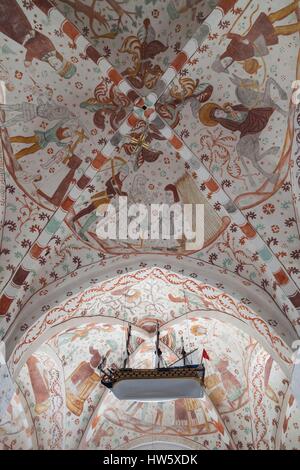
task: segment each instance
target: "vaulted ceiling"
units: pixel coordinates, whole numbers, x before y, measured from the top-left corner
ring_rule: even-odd
[[[0,445],[4,448],[134,448],[146,446],[190,448],[299,448],[299,410],[290,390],[293,342],[300,337],[299,167],[299,111],[292,97],[294,80],[299,79],[300,2],[272,0],[147,0],[143,2],[111,0],[2,0],[0,6],[0,234],[1,238],[0,279],[0,334],[6,351],[5,360],[16,386],[11,402],[0,417]],[[103,354],[111,350],[109,361],[120,363],[125,321],[133,325],[132,362],[151,366],[154,327],[157,320],[161,324],[165,358],[171,362],[177,355],[179,338],[183,335],[187,344],[205,347],[210,354],[205,399],[192,402],[177,401],[161,405],[119,403],[100,386],[96,377],[88,398],[76,403],[72,377],[82,362],[90,363],[92,347]],[[108,201],[116,204],[120,195],[127,195],[129,203],[197,203],[205,205],[205,240],[201,250],[189,251],[182,243],[163,240],[116,240],[100,238],[95,231],[101,213],[106,211]]]
[[[85,310],[86,314],[74,318],[75,310],[64,304],[51,320],[50,332],[38,327],[30,334],[39,334],[41,338],[27,336],[26,342],[14,358],[19,401],[30,412],[28,421],[18,423],[17,432],[11,433],[9,427],[2,441],[5,448],[21,448],[26,445],[42,449],[74,448],[87,449],[128,449],[145,444],[151,447],[170,445],[194,449],[272,449],[281,447],[296,448],[296,428],[283,429],[283,422],[288,420],[288,401],[293,400],[285,372],[276,360],[276,354],[270,355],[254,337],[249,335],[251,328],[228,322],[226,315],[234,315],[234,304],[228,304],[227,313],[209,307],[212,292],[204,296],[205,286],[196,293],[196,283],[185,286],[186,278],[156,269],[137,271],[125,279],[119,278],[86,291],[71,303],[77,304],[76,312]],[[204,346],[210,358],[206,363],[205,398],[196,400],[184,399],[161,403],[144,403],[119,401],[101,385],[99,371],[86,372],[95,355],[107,356],[109,368],[123,363],[127,322],[132,325],[130,366],[141,368],[152,368],[156,321],[160,321],[161,345],[165,362],[171,365],[180,355],[182,337],[187,350],[198,348],[194,356],[196,361]],[[26,429],[32,441],[25,444]],[[224,294],[219,294],[219,300],[226,301]],[[34,349],[37,340],[41,345]]]

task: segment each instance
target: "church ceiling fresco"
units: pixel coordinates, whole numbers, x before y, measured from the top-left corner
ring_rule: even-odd
[[[28,450],[36,447],[36,436],[34,426],[31,419],[29,408],[25,406],[21,401],[21,394],[18,390],[14,395],[5,413],[1,418],[0,425],[0,450],[16,450],[21,449]]]
[[[300,337],[299,170],[299,108],[292,99],[294,81],[299,79],[300,5],[298,1],[212,0],[147,0],[143,2],[111,0],[1,0],[0,11],[0,335],[5,344],[7,363],[19,386],[4,417],[0,417],[0,445],[4,448],[61,448],[133,447],[158,440],[195,448],[299,448],[297,406],[289,390],[292,362],[292,342]],[[118,348],[124,337],[124,320],[134,325],[132,358],[138,364],[150,364],[153,331],[158,320],[164,331],[164,351],[169,360],[176,352],[175,338],[183,331],[188,342],[202,343],[211,354],[206,399],[198,403],[134,406],[118,404],[102,390],[95,375],[88,383],[86,400],[76,399],[76,368],[93,369],[93,357],[110,350],[109,361],[119,363]],[[110,203],[117,207],[121,196],[127,196],[129,203],[196,203],[205,205],[205,239],[203,249],[189,252],[180,240],[106,240],[97,235],[96,226]],[[226,345],[226,328],[236,328],[231,344]],[[178,433],[178,415],[185,416]],[[38,379],[38,391],[32,384]]]
[[[279,419],[286,410],[282,405],[289,397],[289,383],[279,366],[253,338],[235,327],[211,318],[195,318],[191,315],[188,319],[161,329],[163,357],[167,363],[173,362],[180,354],[178,338],[183,337],[185,345],[191,349],[205,347],[211,360],[206,363],[206,396],[202,399],[184,399],[161,403],[120,402],[100,384],[100,376],[96,366],[100,358],[107,357],[109,368],[122,361],[122,348],[125,344],[125,327],[120,318],[120,324],[100,323],[77,327],[65,330],[49,339],[28,358],[17,379],[20,392],[30,408],[39,449],[77,448],[86,449],[112,449],[122,447],[130,448],[143,441],[149,444],[156,439],[199,449],[273,449],[280,436]],[[133,326],[133,340],[131,346],[131,367],[151,367],[153,363],[153,338],[143,339]],[[287,448],[292,448],[295,438],[292,423],[281,438],[285,439]],[[18,440],[17,445],[24,445]]]
[[[217,4],[218,0],[204,1],[193,0],[190,2],[185,0],[165,1],[146,0],[140,4],[134,1],[130,0],[125,4],[112,0],[105,1],[105,6],[98,1],[94,2],[88,0],[84,2],[80,1],[59,0],[54,2],[57,7],[80,31],[97,49],[104,56],[116,67],[132,86],[145,96],[156,86],[158,81],[165,71],[169,64]]]

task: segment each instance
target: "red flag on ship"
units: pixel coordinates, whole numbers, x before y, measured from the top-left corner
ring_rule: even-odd
[[[203,359],[210,360],[209,356],[206,350],[204,349],[203,348],[202,357],[202,361]]]

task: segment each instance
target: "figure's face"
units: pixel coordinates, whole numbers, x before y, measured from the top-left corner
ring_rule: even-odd
[[[60,70],[62,66],[62,62],[58,59],[56,55],[51,55],[48,59],[48,61],[49,65],[55,69],[56,71]]]
[[[71,133],[70,129],[67,129],[65,130],[63,136],[64,134],[64,138],[70,138],[71,137]]]
[[[227,117],[227,113],[224,110],[220,109],[216,109],[214,112],[214,117],[218,119],[222,118],[226,118]]]

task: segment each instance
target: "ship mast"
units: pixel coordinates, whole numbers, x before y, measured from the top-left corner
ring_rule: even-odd
[[[183,363],[184,367],[186,364],[186,358],[187,354],[184,348],[184,342],[183,337],[181,337],[182,349],[181,351]]]
[[[171,367],[178,363],[178,362],[183,360],[184,361],[184,365],[186,365],[186,358],[193,354],[194,352],[198,350],[198,348],[195,348],[195,349],[189,352],[190,353],[185,353],[185,357],[181,357],[171,364],[168,366]]]
[[[161,364],[162,352],[159,346],[160,340],[160,335],[159,324],[157,321],[156,332],[156,348],[155,355],[156,353],[155,364],[155,368],[157,368],[157,369],[161,367]]]
[[[130,326],[129,324],[127,333],[126,348],[126,354],[123,365],[124,370],[127,366],[129,359],[130,355],[130,351],[129,349],[130,345],[131,333],[131,324]]]

